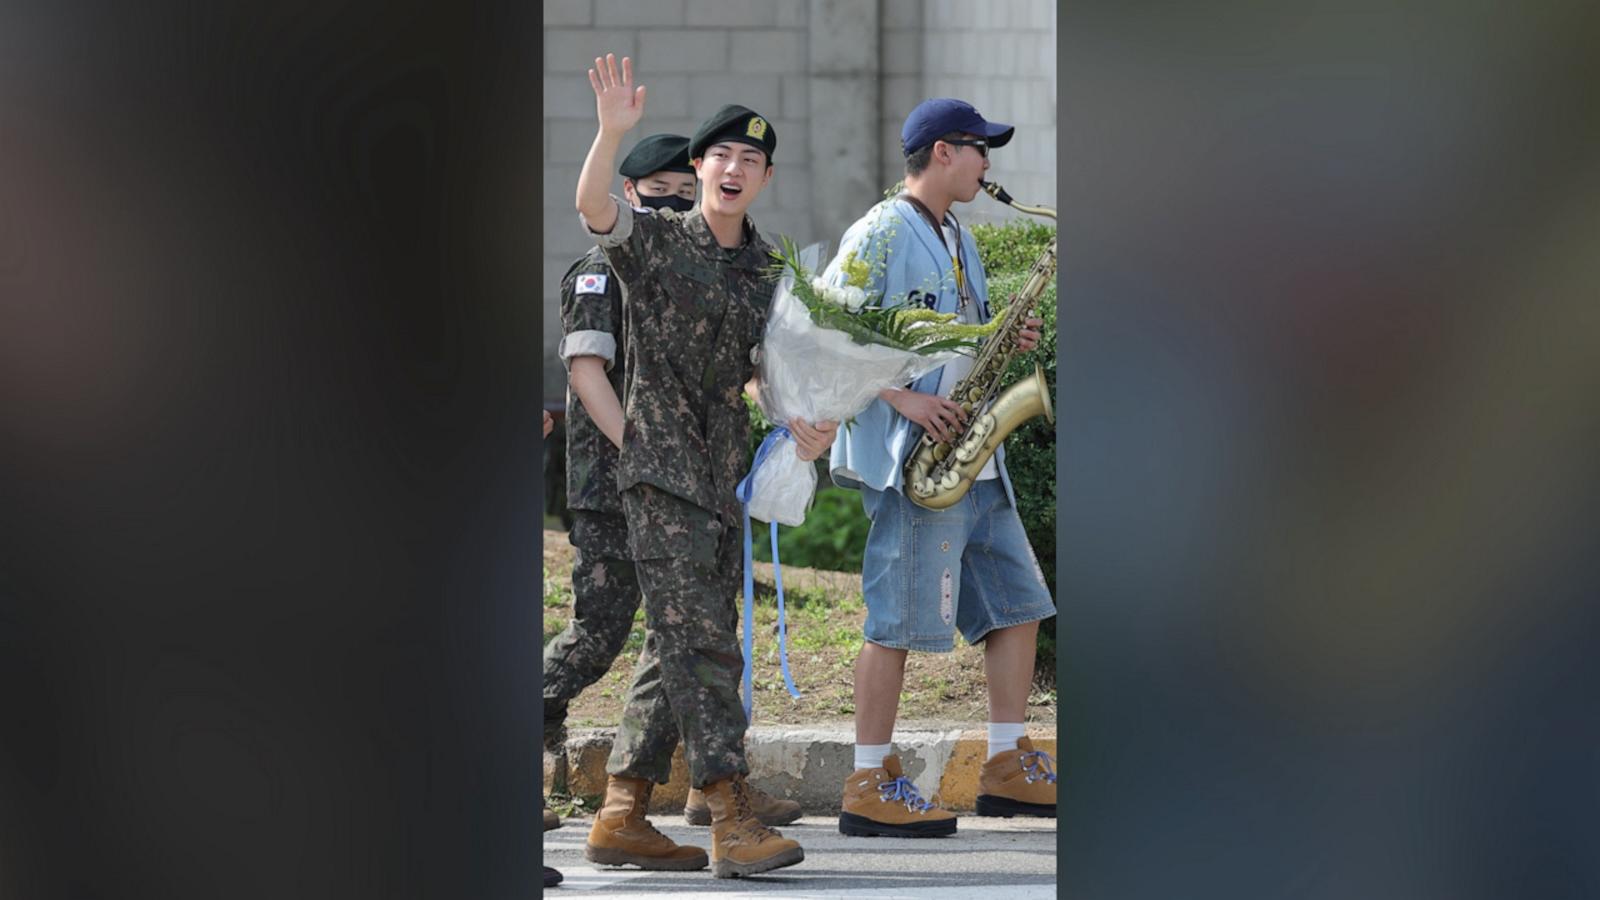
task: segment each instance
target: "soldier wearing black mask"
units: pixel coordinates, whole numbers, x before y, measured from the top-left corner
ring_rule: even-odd
[[[606,672],[624,645],[640,602],[639,587],[629,555],[626,524],[617,490],[616,471],[622,424],[622,400],[627,379],[621,284],[598,246],[570,266],[561,283],[562,340],[558,354],[569,370],[566,429],[568,504],[574,515],[570,540],[577,552],[572,575],[574,598],[573,617],[565,630],[549,642],[544,651],[544,737],[546,748],[554,750],[563,743],[568,702]],[[689,211],[694,205],[697,181],[688,154],[689,138],[670,134],[655,134],[641,140],[620,164],[626,201],[635,208]],[[545,808],[545,829],[560,827],[560,820]]]
[[[619,166],[619,173],[623,176],[624,196],[635,207],[654,209],[671,209],[681,213],[693,209],[696,193],[696,176],[688,158],[689,139],[677,135],[655,134],[641,140]]]

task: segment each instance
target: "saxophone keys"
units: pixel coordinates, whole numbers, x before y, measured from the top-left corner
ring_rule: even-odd
[[[953,469],[944,473],[940,483],[940,487],[945,490],[952,490],[960,483],[960,476],[958,472]]]

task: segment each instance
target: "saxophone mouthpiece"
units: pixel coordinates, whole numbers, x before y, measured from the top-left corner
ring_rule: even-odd
[[[980,179],[979,181],[981,188],[998,201],[1009,205],[1013,205],[1013,199],[1003,187],[996,183]]]

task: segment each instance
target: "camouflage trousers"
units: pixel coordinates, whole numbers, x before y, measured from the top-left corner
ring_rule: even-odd
[[[726,513],[721,516],[645,483],[623,492],[631,545],[644,598],[647,640],[635,671],[608,768],[610,774],[668,782],[673,752],[681,734],[692,785],[697,787],[748,771],[742,743],[747,724],[738,692],[743,663],[736,598],[742,579],[741,521]],[[667,720],[656,714],[663,706],[671,711]]]
[[[564,726],[569,702],[608,671],[626,643],[640,599],[639,583],[628,547],[626,518],[619,514],[574,510],[570,540],[576,551],[572,572],[573,616],[566,628],[545,646],[543,661],[544,744],[553,750],[564,741]],[[665,722],[671,719],[665,708],[660,715]]]

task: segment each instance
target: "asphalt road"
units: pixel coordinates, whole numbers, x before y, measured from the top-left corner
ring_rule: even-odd
[[[714,896],[727,900],[746,897],[870,900],[964,900],[1002,891],[1006,900],[1043,900],[1056,897],[1056,822],[1048,819],[996,819],[962,815],[957,834],[948,838],[910,839],[844,837],[838,832],[836,817],[808,817],[778,830],[801,842],[807,857],[801,864],[753,878],[715,879],[708,869],[697,872],[645,872],[632,868],[598,868],[582,857],[590,819],[570,819],[561,828],[544,834],[544,863],[560,870],[566,879],[561,886],[546,890],[551,897],[567,894],[593,900],[663,896]],[[653,823],[676,842],[694,844],[709,850],[709,829],[685,825],[680,815],[652,816]]]

